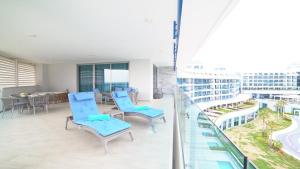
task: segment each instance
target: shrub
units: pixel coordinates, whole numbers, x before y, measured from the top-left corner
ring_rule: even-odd
[[[291,121],[291,115],[284,114],[283,118],[284,120]]]
[[[244,125],[245,128],[254,129],[256,126],[252,123],[248,123]]]
[[[273,148],[276,150],[280,150],[283,146],[283,144],[278,140],[274,140],[273,143]]]

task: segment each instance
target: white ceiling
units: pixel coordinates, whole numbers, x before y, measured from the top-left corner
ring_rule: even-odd
[[[183,66],[190,63],[201,48],[205,42],[221,23],[223,20],[235,6],[240,0],[190,0],[186,1],[184,0],[182,19],[181,31],[178,55],[177,65],[178,67]],[[218,57],[224,57],[223,55]],[[201,58],[197,60],[201,60]]]
[[[0,55],[22,58],[39,63],[83,63],[96,62],[127,61],[133,59],[150,59],[156,64],[160,66],[173,65],[173,41],[172,36],[173,21],[176,17],[177,11],[177,0],[128,0],[124,1],[118,0],[28,0],[24,1],[20,0],[1,0],[0,5]],[[216,23],[224,14],[224,10],[227,6],[235,1],[227,0],[191,0],[184,2],[182,21],[180,46],[179,50],[178,59],[180,63],[184,60],[193,56],[200,47]]]

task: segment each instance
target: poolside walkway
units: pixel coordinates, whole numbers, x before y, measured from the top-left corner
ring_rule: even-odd
[[[300,117],[298,117],[294,116],[293,118],[292,116],[292,124],[291,126],[287,128],[273,133],[272,138],[278,140],[279,140],[282,142],[283,146],[282,150],[288,154],[299,160],[300,160]]]

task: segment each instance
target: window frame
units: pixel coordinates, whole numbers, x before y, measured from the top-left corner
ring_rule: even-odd
[[[104,64],[103,65],[107,64],[110,65],[110,70],[112,70],[112,65],[115,64],[127,64],[128,66],[128,86],[130,86],[130,62],[105,62],[101,63],[89,63],[81,64],[77,64],[77,77],[76,75],[77,79],[77,91],[81,91],[78,89],[80,89],[79,82],[80,84],[79,79],[79,67],[83,65],[92,65],[93,69],[93,88],[92,90],[96,88],[96,65],[100,65]],[[112,85],[110,82],[110,93],[112,90]]]

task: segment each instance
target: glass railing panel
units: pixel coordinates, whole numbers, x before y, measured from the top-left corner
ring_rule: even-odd
[[[256,167],[250,162],[248,162],[247,158],[226,136],[207,116],[204,112],[199,109],[197,105],[192,102],[188,96],[179,91],[179,88],[175,94],[176,110],[178,119],[178,123],[180,134],[180,139],[182,146],[183,150],[182,150],[184,158],[185,168],[190,169],[221,169],[225,168],[232,169],[255,169]]]

